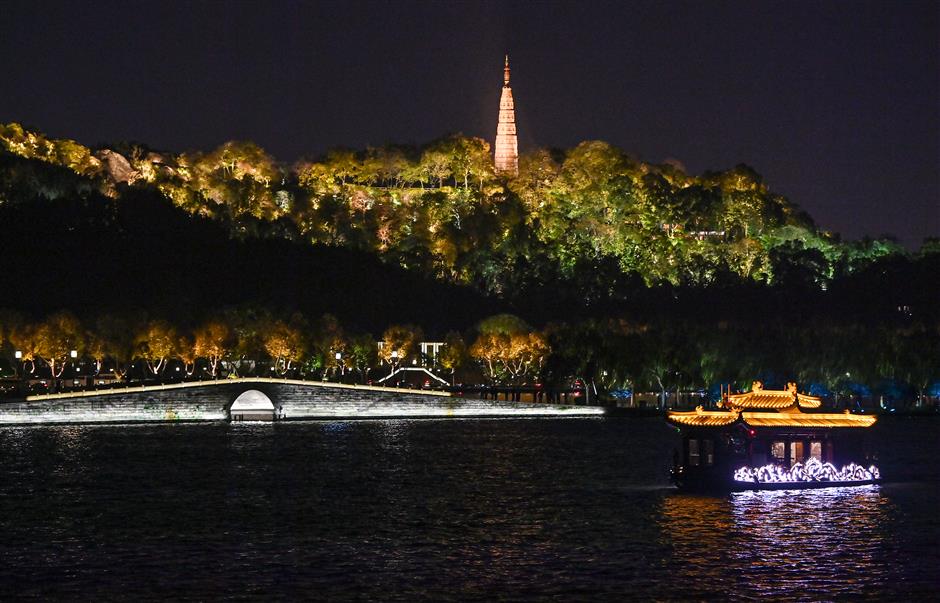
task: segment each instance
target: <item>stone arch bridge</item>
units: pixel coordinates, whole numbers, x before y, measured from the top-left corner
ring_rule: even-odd
[[[444,392],[265,378],[232,379],[29,396],[23,399],[0,402],[0,424],[134,422],[161,421],[238,421],[349,418],[412,417],[580,416],[604,414],[602,407],[570,406],[464,398]]]

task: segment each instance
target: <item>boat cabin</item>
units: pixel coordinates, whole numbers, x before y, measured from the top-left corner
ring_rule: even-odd
[[[875,467],[865,468],[855,463],[868,463],[863,433],[877,421],[875,416],[844,413],[803,412],[821,407],[821,399],[800,393],[792,382],[786,390],[765,390],[760,382],[755,382],[750,393],[724,395],[717,411],[705,411],[701,406],[690,412],[669,412],[666,419],[682,432],[682,447],[674,456],[673,480],[681,487],[705,489],[712,488],[747,488],[765,485],[785,485],[801,487],[819,487],[837,482],[875,481],[878,477]]]

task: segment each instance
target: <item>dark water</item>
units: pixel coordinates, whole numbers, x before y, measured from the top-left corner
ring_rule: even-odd
[[[880,487],[706,497],[678,494],[665,483],[675,435],[660,419],[490,420],[315,422],[258,426],[221,424],[0,428],[0,597],[119,599],[194,598],[433,600],[554,599],[892,599],[935,596],[940,584],[940,482],[936,459],[940,420],[897,420],[880,424],[875,435],[887,484]]]

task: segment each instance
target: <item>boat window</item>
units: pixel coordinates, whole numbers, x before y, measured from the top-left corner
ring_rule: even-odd
[[[775,461],[782,463],[785,461],[785,443],[782,441],[777,441],[772,443],[771,448],[771,453]]]
[[[710,439],[706,439],[702,441],[703,446],[704,466],[712,466],[714,463],[714,441]]]
[[[810,457],[820,461],[822,461],[822,443],[818,441],[810,442]]]
[[[804,449],[803,442],[799,441],[795,441],[790,443],[790,460],[791,466],[799,462],[803,462],[804,458]]]
[[[688,439],[688,460],[690,466],[697,466],[700,464],[699,443],[698,439]]]

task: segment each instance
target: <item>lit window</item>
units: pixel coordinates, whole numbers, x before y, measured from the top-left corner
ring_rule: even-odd
[[[688,439],[688,458],[690,466],[699,466],[700,462],[699,441],[696,439]]]
[[[781,463],[785,461],[785,443],[781,441],[773,442],[771,446],[771,453],[775,461],[781,462]]]
[[[799,462],[803,462],[804,458],[804,449],[803,442],[794,441],[790,443],[790,459],[791,465],[795,464]]]
[[[810,457],[818,460],[822,462],[822,442],[815,441],[810,443]]]

